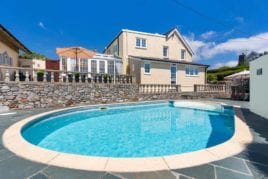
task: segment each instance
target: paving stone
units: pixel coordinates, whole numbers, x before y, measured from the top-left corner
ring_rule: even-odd
[[[179,178],[180,179],[191,179],[191,178],[180,175]]]
[[[15,179],[26,178],[33,175],[35,173],[39,171],[45,167],[45,165],[31,162],[15,156],[8,159],[3,162],[0,162],[0,173],[2,178],[3,176],[3,179]]]
[[[259,164],[264,164],[268,165],[268,156],[265,155],[257,152],[248,151],[244,151],[242,152],[237,155],[235,155],[239,158],[240,158],[254,162],[261,163]]]
[[[49,167],[43,170],[43,173],[50,177],[52,179],[88,179],[88,178],[93,179],[102,179],[105,175],[107,173],[103,172],[100,172],[76,170],[72,169],[56,167],[52,166]]]
[[[108,173],[102,178],[105,179],[122,179],[120,177],[113,175],[109,173]]]
[[[247,167],[245,161],[242,160],[237,158],[229,157],[231,158],[228,158],[221,160],[213,162],[211,163],[213,164],[224,167],[225,168],[231,169],[234,170],[245,173],[246,174],[250,174],[250,172]]]
[[[132,173],[115,173],[115,175],[120,176],[124,178],[131,179],[138,179],[136,178],[143,179],[176,179],[176,176],[170,171],[159,171],[155,172],[148,172]]]
[[[3,150],[0,150],[0,162],[4,161],[4,160],[8,159],[13,156],[15,155],[11,152],[5,149],[1,149]]]
[[[28,178],[29,179],[49,179],[46,175],[40,172]]]
[[[191,177],[201,179],[213,179],[215,178],[215,174],[214,167],[211,165],[205,164],[207,165],[203,165],[189,168],[174,170],[173,171],[179,174],[181,174]]]
[[[265,166],[265,165],[256,164],[256,163],[247,162],[247,164],[249,168],[253,174],[255,178],[268,178],[268,165]]]
[[[266,140],[267,140],[267,143],[266,141],[264,142],[259,142],[253,141],[255,142],[247,146],[247,150],[253,152],[259,153],[264,155],[267,156],[268,156],[268,152],[266,151],[268,151],[268,139],[263,139]]]
[[[218,167],[214,167],[216,168],[216,175],[217,179],[253,179],[254,177],[250,175],[246,175],[241,173],[231,171],[231,170],[226,169]]]

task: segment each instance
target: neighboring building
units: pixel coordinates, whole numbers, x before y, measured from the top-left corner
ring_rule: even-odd
[[[264,55],[250,62],[250,107],[251,111],[255,113],[268,119],[268,99],[267,95],[268,89],[268,55]]]
[[[20,58],[19,61],[19,67],[30,68],[45,70],[46,68],[46,60],[44,59],[24,59]]]
[[[75,49],[73,48],[58,48],[57,51],[60,61],[60,70],[67,72],[73,72],[78,71],[83,73],[102,74],[115,74],[121,74],[122,69],[122,61],[120,58],[113,56],[115,55],[111,55],[96,53],[94,51],[94,55],[92,55],[92,57],[87,58],[85,57],[75,58],[71,52],[66,53],[64,53],[68,55],[61,55],[61,52],[68,51],[68,49]],[[81,49],[80,51],[84,51],[85,52],[81,52],[82,56],[88,52],[93,52],[81,47],[75,47]],[[78,70],[75,69],[78,68]]]
[[[105,50],[105,54],[112,54],[122,58],[123,64],[122,73],[127,74],[135,75],[138,83],[145,84],[180,84],[183,91],[193,91],[193,84],[206,84],[206,71],[208,66],[191,62],[194,54],[193,51],[176,28],[175,28],[164,34],[158,34],[134,31],[130,30],[122,30],[116,37],[107,47]]]
[[[20,51],[22,51],[26,53],[31,53],[31,51],[24,45],[14,36],[4,27],[0,24],[0,65],[5,66],[18,67],[19,65],[19,57]],[[3,79],[3,71],[1,71],[0,74],[0,79]],[[13,73],[12,69],[11,71],[10,69],[10,74]]]
[[[60,70],[60,63],[59,62],[61,61],[58,60],[46,59],[45,63],[46,61],[46,69],[49,70]]]

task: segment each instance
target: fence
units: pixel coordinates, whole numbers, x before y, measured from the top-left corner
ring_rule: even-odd
[[[194,92],[212,93],[215,92],[223,92],[223,93],[227,92],[227,86],[224,84],[207,84],[203,85],[194,85]]]
[[[18,82],[48,82],[55,83],[53,82],[75,83],[112,83],[121,84],[136,83],[135,77],[127,75],[123,75],[101,74],[88,73],[74,72],[69,72],[71,71],[66,72],[57,70],[50,70],[36,69],[28,68],[16,67],[12,67],[0,66],[1,76],[0,80],[7,82],[13,81]]]
[[[179,85],[171,85],[155,84],[142,84],[140,85],[139,86],[139,92],[144,94],[159,93],[177,93],[181,92],[181,86]]]

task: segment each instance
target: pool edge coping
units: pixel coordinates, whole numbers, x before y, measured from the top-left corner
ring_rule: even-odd
[[[174,155],[159,157],[133,158],[121,158],[103,157],[87,156],[72,154],[62,153],[42,148],[34,145],[26,141],[21,134],[21,129],[29,122],[39,117],[56,112],[76,108],[88,106],[97,106],[95,105],[86,105],[84,106],[80,106],[67,108],[63,108],[46,112],[23,119],[6,129],[2,137],[4,146],[18,156],[32,161],[49,165],[80,170],[95,171],[118,172],[142,172],[166,170],[186,168],[200,165],[223,159],[237,154],[243,151],[249,143],[253,142],[253,137],[246,123],[242,112],[239,106],[233,105],[235,112],[235,131],[233,136],[225,142],[215,146],[197,151]],[[207,102],[225,104],[221,102],[209,101],[193,101],[194,102],[198,102],[205,103]],[[128,103],[118,103],[121,104],[130,104]],[[177,101],[184,101],[182,100],[174,100]],[[111,103],[106,105],[112,105]]]

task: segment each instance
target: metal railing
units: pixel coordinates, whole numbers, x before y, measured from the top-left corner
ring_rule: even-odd
[[[226,92],[227,90],[227,88],[225,84],[207,84],[203,85],[194,85],[194,92],[205,92],[209,93],[214,92]]]
[[[18,67],[14,67],[0,66],[0,80],[3,81],[8,82],[12,81],[19,82],[46,82],[53,83],[57,82],[64,83],[100,83],[129,84],[136,83],[136,80],[134,76],[126,75],[121,75],[115,74],[117,75],[109,74],[100,74],[90,73],[75,72],[55,70],[39,69],[28,68]]]
[[[170,93],[177,93],[181,92],[181,86],[179,85],[173,85],[157,84],[140,84],[139,87],[139,93],[148,94],[153,94]]]

